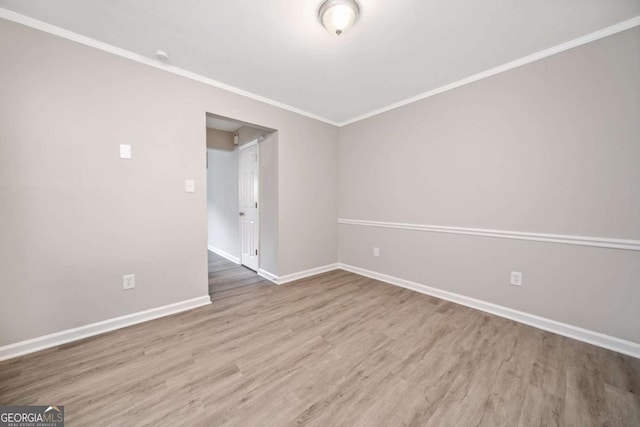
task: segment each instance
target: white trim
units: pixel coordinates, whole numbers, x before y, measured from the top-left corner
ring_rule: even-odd
[[[208,250],[232,262],[236,264],[240,264],[240,262],[239,258],[226,252],[222,250],[209,245],[208,246]]]
[[[263,269],[259,269],[257,272],[258,275],[276,284],[278,280],[278,276]]]
[[[339,123],[339,127],[345,126],[380,114],[448,91],[479,80],[504,72],[565,51],[609,36],[635,27],[640,25],[640,15],[636,17],[557,45],[534,53],[476,74],[409,98],[400,101],[370,112],[355,117]]]
[[[319,274],[335,270],[340,268],[338,263],[334,263],[323,266],[310,269],[282,276],[278,276],[265,270],[261,269],[258,270],[257,274],[262,277],[278,285],[280,285],[298,280]]]
[[[335,270],[339,268],[339,263],[331,264],[298,272],[282,276],[279,277],[277,281],[279,285],[302,279],[308,277],[319,274]]]
[[[100,41],[53,25],[15,12],[4,8],[0,8],[0,18],[8,20],[73,41],[88,46],[113,54],[196,81],[248,98],[285,110],[338,127],[337,122],[272,99],[226,84],[175,66],[157,61],[153,59]]]
[[[414,230],[419,231],[445,233],[468,235],[497,238],[521,240],[595,247],[636,251],[640,251],[640,240],[631,240],[600,237],[595,237],[541,233],[524,232],[489,229],[482,229],[421,224],[403,223],[347,219],[338,219],[338,224],[344,224],[396,229]]]
[[[241,211],[246,210],[242,207],[243,193],[242,177],[243,175],[243,154],[238,155],[238,211],[242,216],[238,216],[238,231],[239,229],[238,241],[240,246],[239,263],[252,270],[257,272],[260,268],[260,262],[262,254],[262,249],[260,245],[261,237],[260,233],[261,227],[260,215],[262,204],[261,193],[260,175],[261,170],[260,165],[260,148],[257,138],[239,147],[240,151],[241,150],[255,146],[257,169],[257,175],[255,178],[257,181],[256,189],[258,198],[254,222],[257,229],[257,233],[255,244],[257,249],[255,255],[245,255],[243,251],[242,244],[245,236],[243,234],[243,219],[245,214]],[[249,261],[255,256],[255,267],[244,263],[245,259]]]
[[[640,344],[619,338],[531,314],[466,296],[443,290],[422,284],[350,265],[340,263],[339,267],[344,270],[428,295],[476,309],[554,333],[631,356],[640,358]]]
[[[241,145],[238,146],[239,150],[243,150],[247,148],[251,147],[259,143],[257,138],[245,144]]]
[[[70,329],[35,338],[0,347],[0,361],[31,353],[100,334],[151,320],[189,310],[206,305],[211,303],[210,296],[204,296],[130,314]]]
[[[638,16],[577,38],[534,53],[507,63],[420,94],[341,122],[334,121],[289,105],[206,77],[150,58],[35,19],[4,8],[0,8],[0,17],[33,28],[113,54],[178,75],[279,108],[338,127],[345,126],[415,102],[518,67],[615,34],[635,27],[640,25],[640,16]]]

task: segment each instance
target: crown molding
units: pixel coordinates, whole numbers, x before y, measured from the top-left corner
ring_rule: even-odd
[[[160,62],[153,59],[100,41],[53,25],[9,10],[4,8],[0,8],[0,18],[17,23],[54,35],[128,59],[190,79],[223,90],[273,106],[291,112],[335,126],[340,126],[337,122],[272,99],[235,87],[178,67]]]
[[[0,18],[14,22],[116,55],[214,87],[328,124],[338,127],[342,127],[442,93],[465,85],[533,62],[565,51],[618,33],[640,25],[640,16],[635,17],[577,38],[534,53],[434,89],[352,118],[344,121],[338,122],[292,106],[215,80],[172,65],[162,63],[153,59],[97,40],[12,11],[4,8],[0,8]]]
[[[640,15],[630,19],[574,39],[534,53],[470,76],[423,93],[397,102],[373,111],[369,112],[339,123],[339,127],[345,126],[383,113],[442,93],[468,84],[545,58],[568,50],[618,33],[635,27],[640,25]]]

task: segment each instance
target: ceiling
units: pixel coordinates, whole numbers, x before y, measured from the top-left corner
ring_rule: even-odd
[[[233,120],[211,115],[207,115],[206,120],[206,127],[209,128],[220,130],[228,132],[234,132],[244,125],[242,124],[244,123]]]
[[[329,34],[318,22],[317,11],[322,0],[273,0],[269,1],[211,0],[0,0],[1,7],[151,58],[158,48],[169,52],[171,64],[217,81],[296,108],[336,123],[340,123],[522,57],[640,15],[640,0],[358,0],[361,8],[361,18],[348,33],[340,37]]]

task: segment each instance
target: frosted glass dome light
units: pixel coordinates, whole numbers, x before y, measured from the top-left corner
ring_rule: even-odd
[[[319,13],[319,18],[325,28],[332,34],[339,36],[346,32],[356,21],[359,15],[359,7],[355,0],[327,0],[320,6]]]

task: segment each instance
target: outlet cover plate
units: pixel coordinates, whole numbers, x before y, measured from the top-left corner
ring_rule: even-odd
[[[514,286],[522,286],[522,274],[521,272],[511,271],[510,276],[510,284]]]

